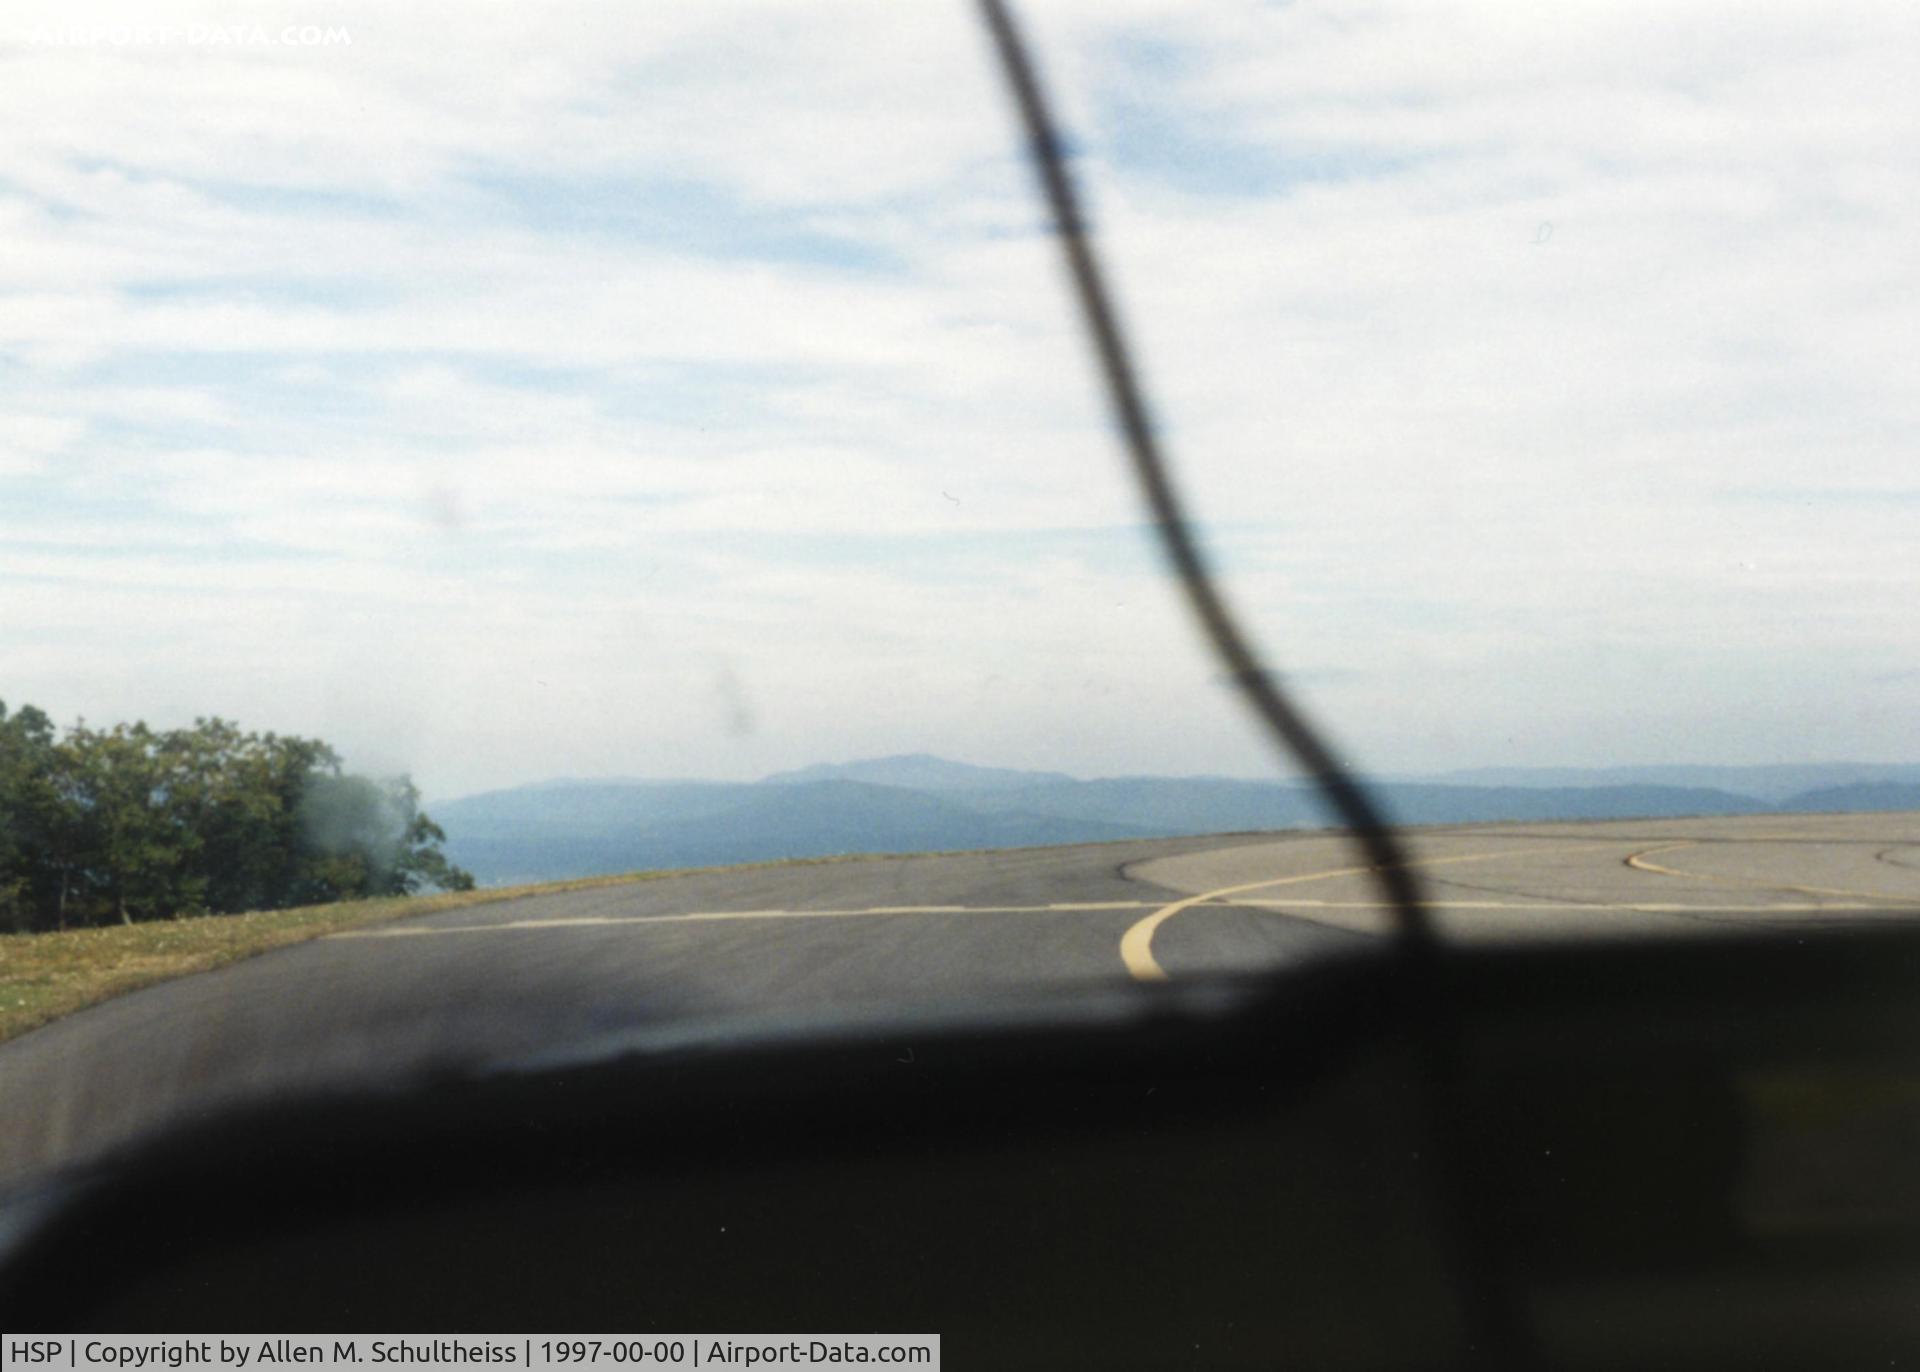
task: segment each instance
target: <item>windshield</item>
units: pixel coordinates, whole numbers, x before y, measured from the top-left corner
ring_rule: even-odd
[[[1128,474],[993,49],[967,5],[331,6],[256,23],[189,0],[148,11],[15,6],[0,37],[0,926],[0,1184],[90,1156],[209,1103],[515,1060],[626,1031],[1266,970],[1384,947],[1392,906],[1343,821],[1262,728],[1194,627]],[[1399,857],[1446,939],[1669,934],[1885,921],[1920,902],[1920,685],[1912,418],[1915,18],[1906,8],[1318,7],[1051,3],[1029,17],[1067,153],[1196,541],[1255,646],[1407,834]]]

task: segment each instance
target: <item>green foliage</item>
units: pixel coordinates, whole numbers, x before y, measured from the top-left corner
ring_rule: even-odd
[[[43,868],[53,837],[55,798],[52,784],[54,729],[46,714],[28,705],[10,717],[4,703],[0,701],[0,927],[25,927],[36,904],[35,875]]]
[[[472,889],[472,876],[448,864],[438,845],[445,841],[444,831],[418,809],[418,792],[407,777],[377,782],[367,777],[335,774],[315,775],[295,810],[304,853],[297,878],[298,904],[369,896],[414,894],[430,885],[449,890]]]
[[[413,892],[426,888],[471,889],[473,878],[444,859],[444,832],[418,809],[418,792],[406,777],[380,781],[344,773],[337,753],[317,740],[249,733],[220,718],[197,720],[193,728],[158,732],[141,723],[94,730],[81,722],[60,736],[44,713],[28,705],[11,716],[0,702],[0,928],[40,929],[263,909]]]

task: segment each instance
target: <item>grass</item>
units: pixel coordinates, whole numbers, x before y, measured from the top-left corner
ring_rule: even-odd
[[[0,1042],[19,1036],[64,1015],[157,982],[226,965],[277,948],[376,923],[517,898],[632,883],[676,875],[665,871],[587,878],[516,887],[365,900],[232,915],[216,915],[62,931],[0,935]]]
[[[519,898],[643,882],[715,868],[665,870],[572,879],[531,885],[337,903],[280,910],[206,916],[53,932],[0,934],[0,1043],[24,1034],[55,1019],[143,987],[197,972],[212,970],[270,950],[377,923]],[[785,859],[734,865],[734,869],[969,855],[988,850],[945,850],[918,854],[860,853]],[[1138,841],[1129,839],[1075,846],[1118,846]]]

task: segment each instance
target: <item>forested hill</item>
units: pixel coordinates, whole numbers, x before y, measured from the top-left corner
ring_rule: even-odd
[[[0,701],[0,931],[45,929],[292,906],[474,883],[441,852],[445,834],[418,806],[418,792],[407,777],[377,779],[346,773],[335,750],[316,739],[248,732],[222,719],[200,719],[192,728],[156,731],[139,722],[98,729],[79,723],[61,732],[43,711],[28,705],[11,714]]]

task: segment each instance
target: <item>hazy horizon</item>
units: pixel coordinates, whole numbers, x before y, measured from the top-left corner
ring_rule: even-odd
[[[925,751],[827,760],[745,776],[622,773],[547,775],[466,792],[426,795],[427,802],[458,800],[504,791],[565,786],[692,784],[740,785],[766,782],[797,772],[854,768],[867,764],[918,761],[1040,775],[1060,774],[1079,782],[1143,779],[1162,780],[1218,780],[1311,786],[1309,778],[1277,768],[1255,771],[1077,773],[1066,769],[1043,769],[941,756]],[[1495,764],[1423,771],[1369,773],[1369,782],[1414,782],[1487,774],[1593,774],[1689,771],[1736,773],[1920,771],[1920,761],[1866,761],[1842,759],[1815,759],[1746,764],[1677,761],[1631,762],[1581,766],[1542,765],[1514,766]]]

